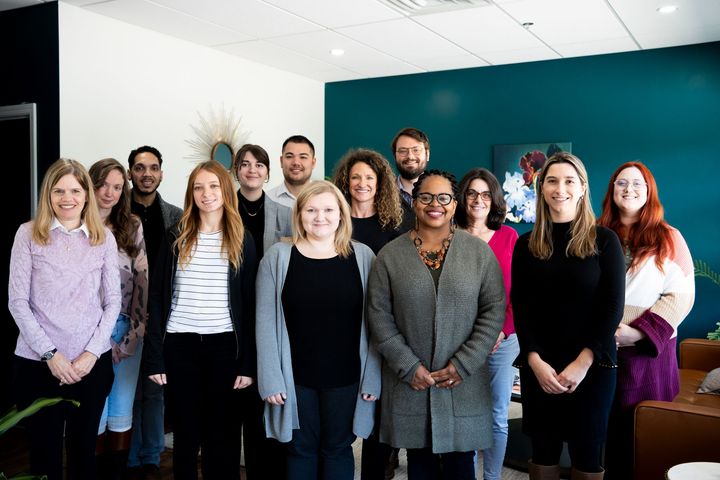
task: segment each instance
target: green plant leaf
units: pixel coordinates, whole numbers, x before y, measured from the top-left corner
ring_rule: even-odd
[[[697,259],[693,261],[694,267],[694,272],[696,277],[704,278],[708,279],[716,285],[720,287],[720,274],[712,270],[707,263],[701,260]]]
[[[33,414],[45,407],[54,405],[62,401],[68,401],[77,407],[81,404],[76,400],[66,399],[59,397],[54,398],[40,398],[36,400],[30,405],[21,411],[18,411],[16,407],[13,407],[0,418],[0,435],[4,433],[15,425],[24,418]]]

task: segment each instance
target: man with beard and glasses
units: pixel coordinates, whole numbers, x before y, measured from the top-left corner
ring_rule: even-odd
[[[303,188],[309,181],[316,163],[315,150],[313,143],[307,138],[301,135],[293,135],[285,140],[282,147],[282,154],[280,159],[280,163],[284,178],[284,182],[267,192],[269,198],[279,204],[292,208],[295,203],[297,196]]]
[[[425,170],[429,161],[430,153],[430,149],[429,140],[426,134],[420,130],[415,128],[404,128],[395,135],[391,144],[391,149],[396,161],[396,167],[399,174],[397,180],[403,202],[404,209],[411,209],[412,205],[412,193],[413,187],[418,178]]]
[[[141,218],[147,252],[150,284],[152,284],[155,261],[159,246],[165,235],[167,229],[179,222],[182,212],[180,208],[164,201],[157,191],[163,177],[161,153],[155,148],[150,146],[142,146],[130,152],[128,160],[130,175],[133,186],[132,191],[131,212]],[[133,414],[133,430],[128,463],[130,478],[159,478],[160,455],[164,448],[164,403],[162,387],[150,381],[146,375],[140,375],[136,392]]]

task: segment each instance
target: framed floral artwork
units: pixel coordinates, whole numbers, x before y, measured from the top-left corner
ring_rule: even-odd
[[[540,171],[549,157],[560,151],[571,152],[571,142],[556,142],[553,143],[519,144],[513,145],[495,145],[493,153],[493,170],[503,189],[504,195],[508,208],[506,220],[515,223],[534,223],[537,194],[537,181]]]

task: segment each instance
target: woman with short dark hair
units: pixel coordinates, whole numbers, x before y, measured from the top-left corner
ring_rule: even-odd
[[[496,341],[504,319],[505,295],[501,270],[491,250],[486,243],[466,232],[454,228],[457,186],[452,174],[437,170],[427,170],[419,177],[413,189],[413,206],[417,220],[416,228],[389,243],[380,251],[370,277],[368,309],[373,342],[383,357],[382,374],[383,383],[380,440],[394,447],[407,449],[408,475],[411,480],[435,479],[441,468],[445,478],[474,479],[474,451],[489,447],[492,442],[492,415],[487,358]]]

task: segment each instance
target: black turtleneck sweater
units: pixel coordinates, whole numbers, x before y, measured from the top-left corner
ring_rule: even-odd
[[[254,201],[247,200],[238,189],[237,193],[238,199],[238,209],[244,225],[253,237],[258,258],[262,258],[264,250],[263,245],[264,221],[264,209],[265,195],[264,191],[258,200]]]

